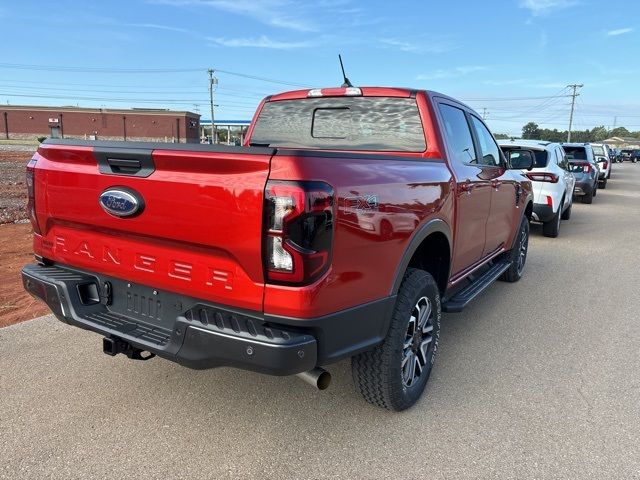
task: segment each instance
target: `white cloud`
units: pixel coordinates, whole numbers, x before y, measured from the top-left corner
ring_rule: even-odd
[[[129,23],[123,25],[127,27],[143,28],[163,30],[176,32],[189,34],[193,33],[187,29],[170,26],[158,24],[144,23]]]
[[[381,44],[406,52],[419,54],[430,53],[445,53],[459,48],[459,45],[447,40],[424,39],[419,41],[409,41],[392,38],[380,39]]]
[[[522,8],[528,9],[534,16],[539,16],[548,14],[554,11],[574,6],[578,4],[578,0],[520,0],[519,5]]]
[[[251,18],[259,22],[270,26],[304,32],[316,31],[320,29],[312,22],[313,5],[298,4],[290,0],[147,0],[152,3],[179,7],[184,6],[191,6],[201,8],[211,8]]]
[[[608,36],[616,36],[625,34],[630,33],[635,29],[628,27],[627,28],[615,29],[616,30],[607,31],[606,34]]]
[[[464,76],[475,72],[487,70],[487,67],[483,66],[462,66],[451,69],[439,69],[431,73],[427,74],[421,74],[416,77],[417,80],[431,80],[447,78],[454,78]]]
[[[232,39],[228,38],[208,38],[214,45],[219,46],[239,48],[257,48],[272,49],[285,50],[309,47],[313,45],[312,42],[307,41],[301,42],[290,42],[273,40],[266,36],[263,35],[256,38],[236,38]]]

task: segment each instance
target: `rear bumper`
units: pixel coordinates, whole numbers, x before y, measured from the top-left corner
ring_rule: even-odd
[[[539,222],[548,222],[552,220],[554,216],[553,208],[551,206],[544,204],[538,204],[534,203],[533,208],[533,219]]]
[[[303,319],[271,317],[260,312],[242,311],[116,279],[59,266],[34,265],[26,265],[22,271],[23,285],[28,292],[46,303],[60,321],[99,333],[110,338],[123,340],[135,347],[191,368],[200,369],[228,366],[275,375],[287,375],[304,372],[365,350],[379,343],[384,337],[395,298],[315,319]],[[112,296],[106,296],[102,287],[108,282]],[[97,285],[98,289],[93,292],[87,285]]]
[[[576,181],[574,188],[574,195],[580,196],[589,194],[593,192],[594,187],[591,179],[587,181]]]

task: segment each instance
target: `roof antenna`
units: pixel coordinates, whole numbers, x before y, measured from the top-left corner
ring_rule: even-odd
[[[347,77],[345,73],[345,69],[344,68],[342,59],[340,53],[339,56],[339,60],[343,76],[343,83],[341,86],[342,88],[353,87],[353,86],[350,81]]]

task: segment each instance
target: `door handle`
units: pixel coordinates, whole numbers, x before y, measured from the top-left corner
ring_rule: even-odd
[[[458,183],[458,188],[461,193],[465,192],[470,195],[472,188],[473,190],[473,184],[470,179],[466,179],[465,181]]]

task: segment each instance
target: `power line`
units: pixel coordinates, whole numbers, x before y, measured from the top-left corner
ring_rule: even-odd
[[[25,70],[40,71],[72,72],[81,73],[126,74],[155,73],[182,73],[205,72],[207,68],[137,68],[133,69],[129,68],[84,67],[24,64],[8,63],[0,63],[0,68]],[[302,87],[310,87],[308,85],[286,81],[226,70],[215,68],[216,72],[266,82],[291,86]]]

